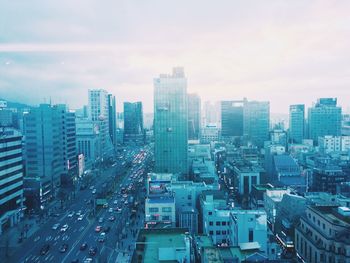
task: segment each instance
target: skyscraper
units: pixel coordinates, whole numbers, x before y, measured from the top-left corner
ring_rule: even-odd
[[[302,103],[298,105],[290,105],[289,114],[289,138],[291,142],[296,143],[301,143],[304,138],[305,124],[304,126],[305,120],[305,107]]]
[[[269,102],[249,101],[244,101],[243,118],[244,122],[243,125],[243,130],[244,136],[254,144],[259,147],[263,147],[265,141],[269,139],[270,113],[270,108]]]
[[[25,179],[28,180],[38,181],[39,185],[37,191],[43,193],[40,196],[40,200],[33,201],[37,206],[54,196],[56,191],[60,185],[61,176],[64,172],[63,156],[62,129],[61,122],[57,108],[52,107],[48,104],[42,104],[36,108],[32,108],[28,114],[24,115],[24,121],[25,149],[24,153],[26,166],[25,164]]]
[[[115,149],[116,149],[117,143],[117,138],[116,131],[117,127],[116,120],[116,103],[115,96],[111,95],[113,94],[108,94],[108,109],[109,127],[109,132],[110,138]]]
[[[188,115],[187,92],[187,80],[184,74],[183,68],[174,68],[172,74],[162,74],[157,78],[154,79],[154,125],[155,147],[155,168],[156,172],[173,173],[188,173],[187,155],[188,147]]]
[[[188,139],[191,140],[199,140],[200,136],[201,124],[201,101],[200,97],[196,94],[188,94]]]
[[[102,158],[111,156],[114,151],[112,142],[109,131],[109,110],[108,95],[107,91],[101,89],[98,90],[89,90],[88,114],[89,117],[94,123],[98,125],[98,127],[100,138],[100,142],[101,146],[100,148],[101,152],[100,155]]]
[[[143,142],[144,140],[143,114],[143,111],[142,102],[137,102],[133,103],[129,102],[124,102],[124,142],[131,142],[129,141],[138,142]]]
[[[237,136],[243,136],[243,111],[244,101],[221,101],[221,125],[222,131],[221,133],[222,137],[227,138]]]
[[[337,98],[320,98],[314,106],[308,109],[308,121],[309,135],[309,139],[313,139],[316,144],[319,136],[323,136],[330,135],[337,136],[341,135],[341,127],[342,111],[341,107],[337,106]]]

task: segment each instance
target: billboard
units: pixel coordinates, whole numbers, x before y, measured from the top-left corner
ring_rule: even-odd
[[[83,154],[79,154],[78,157],[78,174],[80,178],[83,175],[85,167],[84,156]]]
[[[170,183],[170,181],[166,180],[167,181],[162,181],[156,180],[158,181],[149,181],[149,194],[163,194],[167,192],[167,185],[171,184]]]

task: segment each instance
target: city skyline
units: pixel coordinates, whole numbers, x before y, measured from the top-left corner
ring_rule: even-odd
[[[347,33],[349,2],[339,1],[335,4],[325,1],[287,3],[287,1],[256,3],[252,6],[249,1],[229,2],[219,5],[201,1],[201,9],[196,9],[198,2],[169,4],[156,1],[149,3],[127,3],[122,1],[101,7],[94,1],[87,3],[75,2],[78,11],[71,10],[65,1],[38,4],[34,1],[22,4],[19,10],[16,3],[6,2],[0,11],[1,32],[0,53],[0,97],[36,105],[52,98],[55,103],[67,103],[72,108],[80,108],[87,99],[86,90],[103,88],[116,96],[118,111],[122,108],[122,101],[137,101],[143,98],[145,112],[152,112],[152,78],[160,72],[166,71],[174,66],[184,66],[188,77],[188,92],[200,94],[202,101],[239,100],[245,97],[251,100],[270,100],[272,113],[287,113],[291,104],[305,104],[308,108],[317,97],[338,97],[339,104],[348,113],[350,96],[347,91],[350,81],[347,76],[349,59],[347,50],[350,40]],[[79,98],[69,95],[73,93],[82,94]],[[156,10],[150,7],[156,5]],[[45,14],[50,12],[50,18]]]

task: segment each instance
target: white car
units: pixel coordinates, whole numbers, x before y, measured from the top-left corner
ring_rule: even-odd
[[[61,224],[57,223],[52,226],[52,230],[57,230],[59,227],[60,225]]]
[[[116,206],[118,204],[118,200],[114,200],[114,202],[113,202]]]
[[[113,212],[113,208],[109,208],[108,212],[111,213]]]
[[[68,225],[66,224],[62,226],[60,230],[62,232],[66,232],[67,228],[68,230]]]
[[[74,214],[74,212],[70,212],[68,215],[69,218],[72,218]]]
[[[81,214],[82,215],[78,215],[80,216],[76,219],[79,221],[82,221],[84,217],[85,216]]]
[[[96,194],[96,189],[93,189],[92,192],[92,194]]]

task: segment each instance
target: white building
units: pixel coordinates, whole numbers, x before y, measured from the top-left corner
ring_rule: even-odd
[[[253,184],[254,185],[259,185],[260,183],[260,177],[261,167],[253,166],[243,166],[239,167],[235,166],[234,169],[235,174],[238,178],[239,189],[239,193],[242,195],[247,195],[251,192]]]
[[[168,224],[174,227],[176,225],[175,208],[175,200],[174,196],[170,195],[153,195],[155,196],[150,196],[146,198],[145,203],[145,218],[146,224],[158,224],[156,223]]]
[[[265,193],[264,194],[264,206],[267,216],[267,220],[270,225],[271,225],[272,231],[274,231],[274,225],[276,221],[277,211],[278,206],[281,202],[284,195],[285,194],[290,194],[290,189],[267,189]]]
[[[201,137],[200,139],[201,143],[209,143],[215,141],[219,141],[221,136],[220,135],[220,130],[217,126],[216,124],[209,124],[207,125],[201,129]]]
[[[345,152],[350,150],[350,136],[325,136],[321,137],[318,137],[318,139],[319,151],[323,153],[341,152],[343,151]]]
[[[268,241],[267,239],[268,235],[267,228],[267,216],[265,211],[261,210],[232,210],[230,213],[229,223],[230,221],[230,235],[231,245],[236,246],[244,244],[245,245],[254,245],[256,241],[259,245],[259,250],[267,256],[267,245]]]

